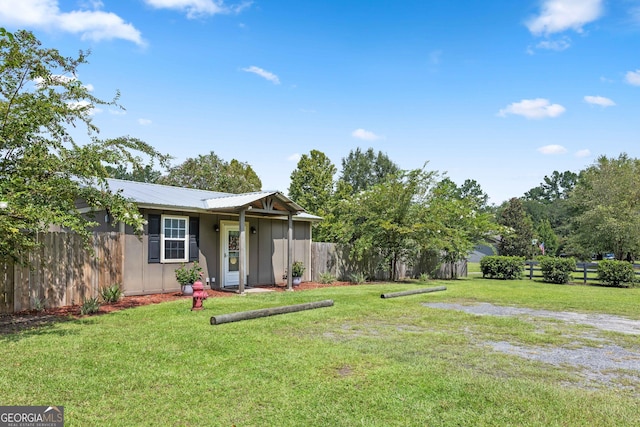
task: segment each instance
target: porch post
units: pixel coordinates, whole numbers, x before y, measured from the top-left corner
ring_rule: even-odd
[[[288,250],[287,255],[287,291],[293,291],[292,284],[292,275],[293,253],[293,213],[289,211],[288,216],[288,237],[287,246]]]
[[[239,217],[239,273],[238,294],[244,294],[245,288],[245,261],[246,257],[245,226],[245,210],[244,208],[240,210]]]

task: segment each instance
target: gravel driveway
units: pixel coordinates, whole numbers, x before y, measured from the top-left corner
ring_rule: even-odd
[[[423,305],[433,308],[452,309],[478,315],[509,316],[523,316],[550,318],[565,321],[569,323],[589,325],[599,329],[628,334],[635,334],[640,335],[640,321],[632,320],[617,316],[598,314],[588,314],[569,312],[559,312],[516,307],[498,306],[488,303],[482,303],[474,305],[469,305],[438,303],[426,303]]]
[[[530,346],[502,341],[486,341],[480,345],[492,347],[492,350],[550,364],[556,366],[574,366],[588,383],[597,382],[637,391],[640,383],[640,347],[633,346],[625,348],[607,338],[590,336],[588,337],[601,343],[597,347],[571,344],[571,348],[552,346]],[[600,314],[586,314],[570,312],[559,312],[516,307],[499,306],[488,303],[469,305],[449,303],[424,303],[423,305],[430,308],[463,311],[470,314],[496,316],[515,316],[525,321],[535,322],[539,318],[555,319],[572,324],[586,325],[600,330],[615,332],[628,335],[640,335],[640,321],[616,316]]]

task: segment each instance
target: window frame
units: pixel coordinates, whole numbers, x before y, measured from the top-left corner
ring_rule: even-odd
[[[189,257],[190,241],[190,229],[189,231],[190,219],[188,216],[178,215],[167,215],[163,214],[161,217],[160,242],[160,263],[178,263],[189,262],[190,256]],[[185,226],[184,238],[175,238],[171,237],[169,238],[165,236],[165,219],[176,219],[184,222]],[[184,258],[166,258],[165,253],[166,241],[182,241],[184,245]]]

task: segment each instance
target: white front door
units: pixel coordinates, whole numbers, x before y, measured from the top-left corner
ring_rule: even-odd
[[[235,223],[223,223],[221,229],[223,234],[221,243],[222,247],[223,282],[221,286],[226,287],[239,286],[240,254],[240,235],[239,226],[236,221]],[[245,249],[248,254],[248,239],[245,239]],[[245,255],[245,266],[248,265],[246,261],[247,257]],[[246,267],[243,271],[248,275]]]

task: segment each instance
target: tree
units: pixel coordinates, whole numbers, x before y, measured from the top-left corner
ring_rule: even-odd
[[[112,178],[139,182],[154,183],[158,181],[162,174],[160,171],[154,169],[151,165],[147,165],[142,168],[129,170],[123,164],[116,167],[106,166],[107,171]]]
[[[492,220],[492,215],[481,209],[486,206],[486,198],[482,196],[483,192],[476,182],[473,186],[475,195],[469,195],[470,182],[468,179],[460,188],[448,178],[444,178],[433,189],[428,202],[428,208],[423,212],[427,215],[422,221],[429,226],[424,229],[430,234],[422,239],[423,245],[433,250],[440,255],[442,262],[453,264],[466,259],[475,246],[495,234],[500,229]],[[456,269],[452,268],[450,273],[454,274]]]
[[[426,207],[425,201],[435,173],[420,169],[410,171],[403,171],[395,175],[391,175],[384,181],[340,201],[336,209],[340,214],[337,218],[336,228],[340,230],[340,242],[349,246],[351,256],[358,261],[369,260],[377,257],[380,261],[376,267],[388,271],[390,280],[397,280],[396,268],[399,261],[414,259],[419,249],[419,234],[425,225],[419,220],[427,216],[418,212]]]
[[[532,255],[533,228],[532,222],[524,210],[521,200],[517,198],[511,198],[506,204],[499,216],[498,223],[505,227],[499,243],[498,248],[500,255],[511,256],[528,256]]]
[[[552,228],[550,222],[546,219],[541,220],[536,229],[537,238],[538,242],[538,247],[541,248],[541,253],[544,247],[543,255],[556,256],[559,246],[558,239]]]
[[[522,202],[526,212],[532,219],[535,226],[538,228],[543,220],[548,220],[555,235],[559,237],[558,245],[562,246],[567,239],[570,232],[571,224],[571,214],[568,199],[569,195],[575,186],[578,179],[578,174],[570,171],[560,172],[554,171],[551,176],[545,176],[540,186],[533,188],[525,193]]]
[[[179,165],[170,168],[167,174],[158,179],[158,183],[169,185],[237,194],[258,191],[262,188],[261,181],[250,165],[238,161],[234,159],[230,162],[226,162],[212,151],[206,155],[200,155],[196,158],[189,158]]]
[[[487,206],[489,197],[486,192],[482,189],[480,185],[477,181],[470,179],[466,179],[462,185],[457,190],[460,199],[471,199],[475,205],[475,209],[480,210],[487,210]]]
[[[165,165],[167,158],[139,139],[129,137],[101,140],[96,138],[97,128],[92,122],[92,110],[99,105],[117,106],[118,95],[111,101],[104,101],[92,95],[77,77],[77,68],[86,62],[86,54],[81,51],[77,58],[64,57],[55,49],[42,48],[40,42],[31,32],[18,31],[14,34],[0,28],[0,200],[2,204],[0,210],[0,257],[27,263],[26,252],[38,246],[37,234],[56,224],[79,234],[89,243],[90,229],[95,223],[76,209],[76,202],[83,200],[89,208],[108,211],[117,221],[122,221],[138,230],[143,227],[143,219],[135,206],[109,189],[106,179],[110,174],[106,168],[123,165],[137,169],[145,168],[139,155],[147,157],[152,164],[155,160]],[[68,130],[69,126],[84,126],[88,133],[88,142],[77,144]]]
[[[628,257],[634,257],[640,250],[640,160],[631,158],[624,153],[617,158],[599,157],[596,162],[581,173],[579,180],[569,198],[570,203],[576,213],[573,223],[573,232],[571,242],[574,250],[584,257],[594,253],[613,252],[618,260]]]
[[[534,200],[544,202],[553,202],[557,200],[567,199],[571,191],[575,186],[579,176],[576,173],[569,171],[562,172],[554,171],[551,176],[545,176],[541,185],[532,189],[525,193],[525,200]]]
[[[290,178],[291,180],[288,192],[290,198],[303,207],[311,214],[323,216],[328,211],[328,207],[334,191],[334,183],[333,179],[336,172],[336,168],[330,160],[323,152],[316,150],[312,150],[309,154],[303,154],[300,159],[295,170],[291,174]]]
[[[258,176],[249,164],[233,159],[227,164],[226,171],[227,180],[225,192],[227,192],[236,194],[260,191],[262,187],[262,182]]]
[[[398,174],[401,170],[395,163],[390,160],[388,156],[379,151],[376,155],[372,147],[363,153],[359,147],[354,152],[352,149],[347,157],[342,159],[342,170],[340,179],[351,186],[353,193],[357,193],[366,190],[375,185],[384,182],[388,176]]]

